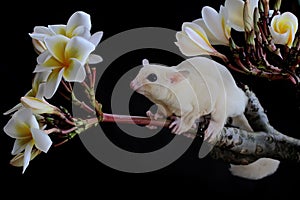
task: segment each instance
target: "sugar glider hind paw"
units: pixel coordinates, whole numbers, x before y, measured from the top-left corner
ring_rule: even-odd
[[[210,123],[208,127],[205,132],[204,137],[204,141],[206,141],[210,143],[212,143],[216,141],[217,137],[220,133],[223,127],[223,126],[218,123],[214,122],[215,121],[210,121]]]
[[[174,121],[170,124],[169,128],[173,130],[171,132],[175,134],[179,135],[187,131],[188,130],[184,125],[181,118],[177,117],[176,117]]]
[[[177,132],[179,128],[180,124],[180,119],[177,117],[176,117],[173,122],[169,125],[169,128],[173,130],[170,132],[177,134]]]

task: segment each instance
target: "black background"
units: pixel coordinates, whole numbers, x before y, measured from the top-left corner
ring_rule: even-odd
[[[185,154],[172,164],[160,170],[142,174],[125,173],[107,167],[93,157],[85,148],[78,137],[57,148],[53,148],[46,154],[42,154],[32,161],[24,174],[21,169],[9,165],[9,161],[12,157],[10,154],[14,141],[1,130],[0,139],[0,180],[17,180],[19,185],[23,185],[28,181],[34,181],[28,185],[42,186],[47,185],[47,189],[56,195],[58,191],[68,194],[75,191],[85,193],[91,192],[103,195],[108,189],[113,189],[110,195],[118,194],[119,189],[126,188],[126,192],[120,194],[134,195],[138,191],[142,190],[146,196],[161,191],[171,195],[180,193],[201,195],[208,194],[213,197],[220,193],[226,196],[234,197],[238,194],[261,196],[269,195],[273,196],[297,194],[299,186],[297,183],[300,179],[300,164],[283,162],[275,174],[262,180],[256,181],[247,180],[232,176],[227,169],[227,164],[210,158],[199,159],[197,155],[199,144],[193,144]],[[140,27],[162,27],[180,31],[182,22],[191,21],[201,17],[201,8],[205,5],[211,6],[218,10],[223,1],[194,0],[172,2],[154,1],[125,2],[88,0],[78,2],[54,0],[50,2],[37,2],[29,1],[24,6],[14,1],[7,2],[7,6],[2,6],[1,19],[2,26],[1,31],[1,114],[16,104],[19,100],[31,87],[32,72],[36,64],[36,54],[33,50],[31,40],[28,34],[38,25],[46,26],[50,24],[65,24],[70,16],[77,10],[85,11],[91,15],[92,23],[92,33],[99,31],[104,31],[103,40],[123,31]],[[266,80],[234,74],[237,79],[249,85],[258,96],[269,117],[271,124],[280,131],[288,135],[299,138],[299,119],[300,113],[296,105],[295,90],[290,83],[283,81],[270,82]],[[109,112],[109,98],[114,78],[119,76],[132,66],[138,65],[145,56],[151,61],[169,65],[175,65],[182,59],[167,52],[162,52],[158,50],[142,50],[129,53],[117,59],[107,72],[107,82],[102,91],[97,91],[104,106],[103,111]],[[138,151],[148,150],[153,145],[160,146],[163,140],[169,140],[171,136],[161,136],[162,141],[157,138],[148,143],[144,141],[131,139],[125,136],[112,125],[104,125],[105,128],[112,130],[110,138],[119,144]],[[143,97],[135,94],[131,102],[132,114],[143,115],[151,104]],[[296,0],[291,1],[284,1],[282,11],[288,10],[299,16],[299,7]],[[1,128],[7,123],[10,117],[1,115]],[[115,70],[121,63],[125,69]],[[83,186],[87,186],[88,190],[82,190]],[[45,183],[55,181],[49,185]]]

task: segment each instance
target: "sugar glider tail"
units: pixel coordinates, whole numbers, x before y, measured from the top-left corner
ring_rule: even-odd
[[[249,179],[254,180],[262,179],[263,178],[272,174],[277,170],[280,163],[280,161],[268,158],[260,158],[254,162],[247,165],[235,165],[231,164],[231,166],[229,169],[233,175]]]

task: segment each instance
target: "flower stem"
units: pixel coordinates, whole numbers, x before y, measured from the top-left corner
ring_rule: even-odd
[[[96,80],[96,74],[97,76],[96,72],[96,68],[91,68],[92,72],[92,84],[93,88],[94,88]]]
[[[154,120],[148,117],[132,116],[127,115],[123,115],[111,114],[103,113],[103,117],[102,122],[111,122],[128,124],[132,124],[147,125],[156,126],[160,126],[162,127],[167,126],[170,124],[170,120],[163,120],[165,119],[158,120]]]
[[[72,93],[72,101],[74,105],[78,106],[88,112],[88,113],[95,114],[95,111],[84,102],[77,99],[74,93]]]
[[[86,73],[89,80],[90,86],[90,88],[93,88],[94,87],[93,82],[93,75],[92,75],[90,66],[87,64],[85,66]]]

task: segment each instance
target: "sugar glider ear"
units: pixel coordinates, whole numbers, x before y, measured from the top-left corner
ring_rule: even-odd
[[[181,81],[186,79],[189,76],[190,72],[186,70],[181,70],[179,71],[173,72],[168,76],[170,77],[168,77],[171,83],[176,83],[174,84],[181,82]]]
[[[149,61],[147,59],[143,59],[142,63],[143,65],[144,66],[149,65]]]

